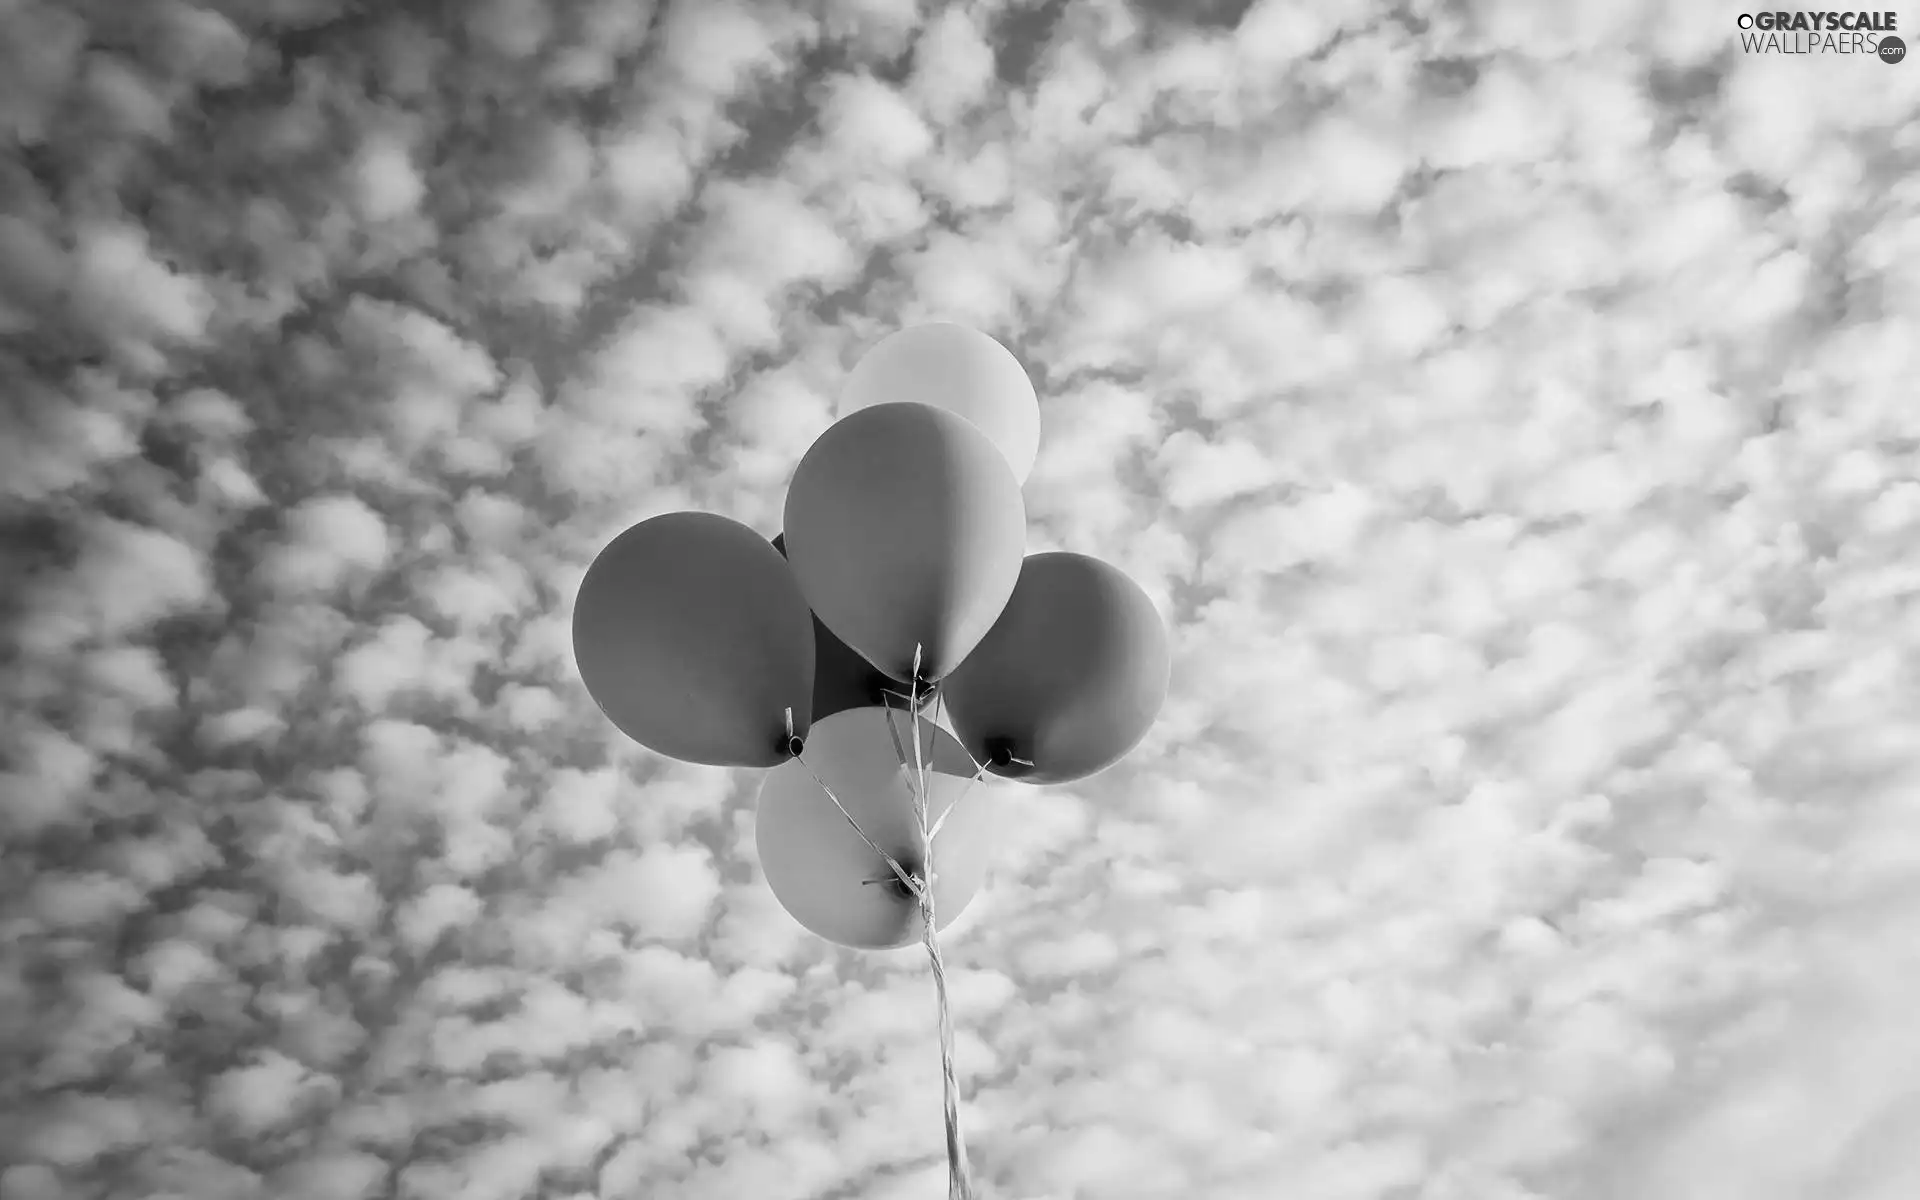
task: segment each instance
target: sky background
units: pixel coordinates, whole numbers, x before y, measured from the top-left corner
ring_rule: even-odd
[[[1002,338],[1034,376],[1045,428],[1027,500],[1033,550],[1069,547],[1120,563],[1156,597],[1174,631],[1175,687],[1156,731],[1126,763],[1082,785],[1021,793],[987,888],[948,935],[967,1126],[982,1195],[1009,1200],[1906,1200],[1920,1194],[1920,1030],[1910,1018],[1920,966],[1920,421],[1913,331],[1920,326],[1920,68],[1861,57],[1741,58],[1732,4],[991,2],[431,2],[10,0],[0,6],[0,698],[0,1200],[492,1200],[938,1197],[944,1184],[933,998],[922,955],[843,953],[804,934],[771,900],[753,856],[752,774],[674,765],[622,741],[587,700],[569,659],[569,604],[594,551],[639,518],[699,506],[776,533],[784,485],[861,349],[905,322],[956,319]]]

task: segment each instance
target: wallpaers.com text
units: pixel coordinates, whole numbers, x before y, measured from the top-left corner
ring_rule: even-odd
[[[1897,13],[1891,11],[1869,12],[1838,12],[1777,11],[1739,14],[1737,21],[1743,48],[1747,53],[1796,54],[1868,54],[1889,62],[1899,62],[1904,56],[1904,43],[1893,35],[1897,29]]]

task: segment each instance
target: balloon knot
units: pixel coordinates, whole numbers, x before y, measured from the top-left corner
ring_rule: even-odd
[[[797,735],[788,735],[784,741],[784,749],[790,758],[800,758],[804,750],[805,740]]]
[[[1012,740],[1005,738],[993,738],[986,741],[983,747],[986,757],[986,765],[996,768],[1007,768],[1017,765],[1032,766],[1015,755]]]
[[[902,712],[910,706],[917,706],[917,711],[925,711],[936,696],[938,684],[917,679],[907,688],[880,687],[877,691],[879,707],[893,708],[892,701],[897,701]]]
[[[928,885],[935,876],[928,873],[923,866],[904,860],[899,864],[906,873],[906,879],[890,870],[880,875],[861,880],[863,885],[883,887],[898,900],[918,900],[920,888]]]
[[[893,880],[896,895],[904,899],[917,900],[921,889],[929,884],[929,873],[924,863],[902,860],[900,864],[906,872],[908,879],[903,881],[896,875]]]

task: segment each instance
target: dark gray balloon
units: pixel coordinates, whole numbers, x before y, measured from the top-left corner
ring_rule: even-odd
[[[803,739],[810,728],[814,654],[810,615],[792,574],[778,552],[749,527],[713,513],[677,512],[651,518],[625,530],[600,552],[582,580],[571,623],[575,661],[590,695],[617,728],[644,746],[687,763],[769,768],[791,757],[786,714],[792,710],[792,733]]]
[[[1014,587],[1025,545],[1025,512],[1020,487],[1004,457],[988,437],[961,416],[915,402],[883,403],[851,413],[827,429],[801,459],[789,489],[784,516],[786,553],[807,603],[831,632],[881,671],[902,683],[913,679],[916,648],[922,650],[918,679],[937,682],[965,657],[993,625]]]
[[[1109,767],[1136,746],[1155,722],[1169,688],[1171,655],[1164,623],[1148,595],[1120,569],[1091,556],[1051,551],[1027,557],[1007,608],[977,648],[946,680],[942,690],[954,730],[971,753],[997,775],[1034,784],[1070,782]]]
[[[910,689],[880,671],[837,637],[814,615],[815,674],[812,695],[812,714],[816,723],[834,714],[854,708],[877,706],[906,707]],[[919,707],[923,710],[938,689],[920,688],[917,697]],[[771,544],[785,557],[784,536],[776,536]]]

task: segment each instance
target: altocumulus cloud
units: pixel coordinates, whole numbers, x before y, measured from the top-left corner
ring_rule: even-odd
[[[950,948],[974,1158],[993,1197],[1891,1200],[1918,1192],[1909,935],[1920,912],[1914,541],[1920,530],[1913,125],[1920,75],[1847,61],[1730,58],[1731,21],[1654,6],[922,2],[918,0],[353,6],[331,0],[120,6],[19,1],[0,14],[0,422],[6,645],[0,749],[0,1196],[315,1200],[936,1195],[941,1169],[930,991],[916,956],[843,956],[797,931],[758,877],[748,781],[666,763],[614,737],[573,680],[566,634],[571,593],[594,550],[636,518],[699,504],[776,531],[781,491],[860,347],[901,322],[944,317],[986,328],[1021,354],[1043,394],[1044,444],[1027,492],[1036,542],[1110,557],[1145,583],[1176,630],[1176,685],[1161,726],[1122,769],[1030,799]]]

